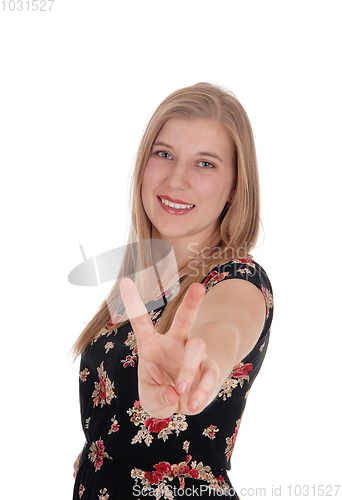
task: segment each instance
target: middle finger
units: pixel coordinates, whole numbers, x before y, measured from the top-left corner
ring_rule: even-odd
[[[187,339],[190,331],[194,323],[197,316],[197,312],[205,293],[205,289],[203,285],[199,283],[195,283],[190,286],[183,299],[175,315],[173,322],[168,334],[174,338],[182,338]]]

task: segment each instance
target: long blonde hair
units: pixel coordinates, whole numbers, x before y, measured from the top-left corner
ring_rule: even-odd
[[[92,319],[79,336],[73,347],[75,357],[82,353],[91,341],[115,314],[124,315],[124,309],[119,288],[120,277],[129,276],[135,279],[141,297],[145,297],[144,283],[134,278],[140,274],[135,271],[151,266],[152,258],[149,245],[145,243],[151,240],[151,224],[144,209],[141,194],[141,187],[145,168],[154,142],[161,128],[168,119],[174,118],[215,120],[225,129],[235,148],[236,189],[233,201],[225,206],[219,218],[221,240],[219,244],[220,252],[215,251],[204,260],[196,273],[189,274],[181,281],[179,293],[167,304],[158,324],[158,333],[164,333],[169,329],[176,311],[181,302],[186,291],[192,283],[201,281],[212,268],[230,259],[248,256],[257,242],[260,218],[258,169],[252,128],[246,112],[234,94],[220,87],[207,83],[200,83],[178,90],[166,98],[158,107],[147,125],[138,150],[131,186],[131,209],[132,221],[127,243],[138,240],[140,245],[128,244],[118,278],[108,295],[100,306]],[[114,326],[118,327],[128,321],[123,315],[122,321]]]

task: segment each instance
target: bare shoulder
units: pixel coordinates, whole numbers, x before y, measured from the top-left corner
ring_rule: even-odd
[[[242,351],[241,355],[246,354],[253,348],[261,333],[265,322],[266,312],[266,306],[264,297],[262,292],[256,285],[246,280],[232,278],[216,284],[205,295],[199,308],[196,320],[196,326],[210,323],[215,324],[227,331],[235,331],[242,343]]]
[[[266,312],[266,306],[264,297],[262,291],[252,283],[246,280],[238,279],[230,279],[218,283],[209,290],[204,297],[198,314],[205,314],[207,318],[214,316],[217,320],[223,314],[235,312],[238,313],[249,311],[253,316],[259,317],[263,325]]]

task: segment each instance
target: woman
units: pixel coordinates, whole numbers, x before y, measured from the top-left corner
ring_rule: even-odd
[[[250,252],[257,240],[259,221],[259,190],[256,157],[252,129],[243,107],[233,95],[211,84],[201,83],[174,92],[160,104],[148,124],[138,152],[132,190],[132,229],[120,276],[133,278],[119,280],[74,346],[75,355],[81,354],[80,389],[82,423],[87,441],[75,464],[75,480],[74,498],[92,499],[167,498],[211,498],[215,495],[238,498],[227,475],[248,392],[261,366],[266,352],[273,312],[272,289],[265,271],[251,259]],[[172,244],[172,252],[164,252],[157,242]]]

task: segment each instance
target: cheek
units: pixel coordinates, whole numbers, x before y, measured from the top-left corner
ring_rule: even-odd
[[[142,182],[141,191],[142,199],[145,209],[149,202],[152,198],[152,194],[158,184],[157,173],[156,169],[148,162],[145,169]]]
[[[208,214],[215,215],[215,216],[222,211],[227,201],[229,196],[231,183],[231,179],[227,179],[226,177],[221,177],[217,178],[206,179],[206,183],[198,183],[196,191],[203,203],[206,208]]]
[[[196,183],[196,187],[195,188],[198,195],[203,201],[210,201],[212,205],[219,204],[221,203],[221,199],[225,198],[224,180],[221,178],[209,178],[209,175],[203,183],[203,179],[200,179],[200,182]]]
[[[147,165],[145,169],[142,182],[142,186],[145,188],[150,185],[150,182],[152,178],[151,172],[151,168]]]
[[[153,161],[149,161],[146,166],[143,177],[142,184],[142,192],[144,193],[151,192],[159,186],[163,182],[162,169],[156,165],[155,165]]]

